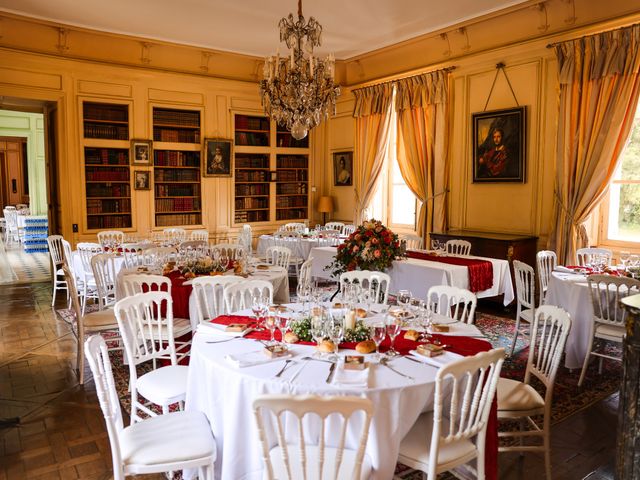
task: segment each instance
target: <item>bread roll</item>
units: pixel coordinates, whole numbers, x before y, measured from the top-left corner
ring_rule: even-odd
[[[367,312],[365,309],[361,308],[357,308],[356,311],[356,316],[359,318],[364,318],[367,316]]]
[[[317,347],[320,352],[329,353],[333,353],[336,349],[336,347],[334,343],[330,340],[323,340],[319,345],[318,347]]]
[[[420,333],[415,330],[411,329],[405,332],[404,337],[406,339],[414,341],[418,341],[419,337],[420,337]]]
[[[357,344],[355,348],[357,352],[365,354],[375,352],[376,348],[376,343],[372,340],[365,340],[367,341],[362,341]]]
[[[449,325],[445,324],[432,324],[432,331],[435,332],[448,332],[451,330],[450,329]]]
[[[293,332],[289,331],[290,332],[286,332],[284,338],[284,342],[292,344],[292,343],[296,343],[299,341],[299,337]]]

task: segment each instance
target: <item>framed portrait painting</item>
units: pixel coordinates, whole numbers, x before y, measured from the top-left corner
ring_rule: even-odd
[[[133,161],[133,165],[151,165],[152,145],[152,140],[135,140],[131,140],[131,154]]]
[[[333,152],[334,185],[335,186],[352,186],[353,168],[353,152],[351,151]]]
[[[204,153],[205,161],[203,164],[203,175],[208,177],[225,176],[232,176],[232,140],[226,139],[211,138],[205,139],[204,148]]]
[[[526,107],[490,111],[472,114],[473,132],[472,144],[473,148],[473,183],[508,182],[524,183],[526,179]]]
[[[134,190],[150,190],[150,171],[136,170],[134,172]]]

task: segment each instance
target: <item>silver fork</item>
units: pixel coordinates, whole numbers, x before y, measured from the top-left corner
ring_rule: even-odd
[[[286,359],[285,363],[281,369],[274,375],[275,378],[279,378],[284,372],[293,361],[294,363],[294,360],[290,359]]]
[[[395,373],[410,380],[414,380],[414,378],[399,371],[395,369],[388,364],[389,363],[389,359],[385,357],[384,357],[380,359],[380,364],[384,365],[385,366]]]

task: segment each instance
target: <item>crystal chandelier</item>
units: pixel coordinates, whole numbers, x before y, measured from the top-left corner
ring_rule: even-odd
[[[265,59],[263,74],[264,78],[260,84],[263,105],[267,115],[275,120],[278,124],[287,128],[295,139],[299,140],[305,137],[310,130],[331,114],[335,114],[336,99],[340,94],[340,87],[334,83],[335,67],[335,60],[332,54],[324,60],[313,57],[313,48],[321,44],[322,26],[311,16],[306,24],[302,12],[302,1],[298,0],[298,18],[296,22],[292,13],[279,21],[280,41],[285,42],[290,51],[290,55],[281,58],[279,52],[274,56],[270,56]]]

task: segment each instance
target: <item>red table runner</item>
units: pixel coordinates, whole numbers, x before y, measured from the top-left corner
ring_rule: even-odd
[[[484,260],[445,256],[439,256],[417,251],[407,251],[407,257],[462,266],[466,266],[468,271],[469,283],[469,290],[475,293],[492,288],[493,284],[493,265],[490,261]]]
[[[171,281],[171,293],[173,312],[174,318],[190,318],[189,311],[189,300],[192,290],[192,285],[183,285],[187,280],[179,271],[173,271],[165,275]],[[148,286],[143,284],[143,292],[148,291]],[[167,313],[163,311],[161,312],[164,316]]]
[[[485,471],[487,480],[497,480],[498,436],[497,403],[494,397],[487,426],[485,461]],[[448,350],[464,356],[471,356],[483,351],[487,351],[493,348],[489,342],[481,339],[461,336],[452,336],[433,334],[433,338],[440,341],[444,344],[449,345]],[[224,315],[214,319],[212,323],[227,325],[234,323],[240,323],[255,324],[255,318],[246,316]],[[395,348],[398,352],[405,355],[416,348],[420,343],[406,339],[401,334],[396,337]],[[252,331],[245,337],[260,340],[270,340],[270,331]],[[380,351],[385,352],[390,349],[391,343],[388,337],[380,344]],[[345,349],[355,349],[356,342],[342,342],[339,347]],[[315,345],[315,342],[298,342],[307,345]],[[280,334],[277,330],[275,339],[280,340]]]

